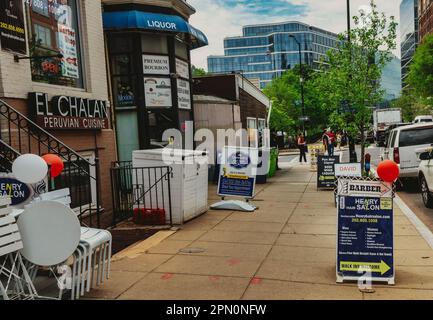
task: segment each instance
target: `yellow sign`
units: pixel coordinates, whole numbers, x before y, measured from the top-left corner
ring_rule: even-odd
[[[340,270],[343,271],[352,271],[356,272],[361,271],[369,271],[373,273],[379,273],[383,275],[391,269],[383,260],[379,263],[357,262],[340,262]]]
[[[380,209],[383,210],[392,210],[393,208],[393,199],[391,198],[381,198],[380,201]]]

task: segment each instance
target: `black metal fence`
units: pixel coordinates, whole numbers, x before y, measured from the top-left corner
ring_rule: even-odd
[[[112,164],[111,172],[111,176],[113,200],[113,226],[132,218],[138,219],[144,215],[148,214],[147,218],[143,219],[141,224],[148,225],[173,225],[172,212],[172,199],[171,190],[172,168],[167,166],[161,167],[133,168],[132,162],[116,162]],[[162,220],[157,218],[158,215],[163,217]]]

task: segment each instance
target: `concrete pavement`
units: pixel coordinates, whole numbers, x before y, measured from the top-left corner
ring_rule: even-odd
[[[337,215],[331,191],[316,191],[316,173],[310,172],[309,166],[300,165],[295,161],[281,171],[265,185],[258,185],[255,203],[260,207],[254,214],[225,211],[211,211],[189,223],[176,232],[163,232],[121,253],[112,264],[111,279],[103,286],[86,296],[90,299],[139,299],[178,300],[201,299],[217,300],[226,299],[250,299],[254,300],[281,299],[348,299],[352,300],[387,299],[433,299],[433,250],[421,236],[399,208],[395,209],[396,286],[375,285],[372,293],[361,292],[355,284],[336,284],[335,272]],[[213,185],[210,189],[210,203],[217,202],[216,189]]]

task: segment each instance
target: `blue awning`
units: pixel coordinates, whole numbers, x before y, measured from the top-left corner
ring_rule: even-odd
[[[208,45],[208,40],[204,33],[190,25],[189,23],[179,16],[144,12],[136,10],[127,11],[105,12],[103,15],[103,22],[104,30],[117,30],[134,29],[155,30],[179,33],[189,33],[192,37],[192,47],[196,48]]]

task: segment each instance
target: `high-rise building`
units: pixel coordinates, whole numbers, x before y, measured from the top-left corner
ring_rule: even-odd
[[[401,41],[401,81],[403,89],[407,86],[406,81],[406,77],[408,76],[410,63],[411,63],[417,46],[419,42],[419,32],[418,9],[418,0],[402,0],[400,7],[400,19]]]
[[[424,37],[431,33],[433,33],[433,0],[418,0],[419,12],[420,36],[420,40],[421,42],[424,38]]]
[[[384,101],[391,101],[396,99],[401,96],[402,83],[401,78],[402,80],[401,73],[401,60],[393,54],[391,61],[387,63],[384,67],[382,71],[381,86],[384,91],[385,91],[384,96]]]
[[[273,79],[279,76],[285,71],[294,67],[299,64],[299,43],[301,47],[301,55],[302,63],[306,64],[316,70],[321,60],[325,58],[328,50],[336,47],[339,41],[337,34],[302,23],[298,22],[286,22],[260,25],[252,25],[243,27],[243,36],[225,38],[224,43],[225,52],[223,56],[208,56],[208,69],[210,73],[218,73],[239,72],[249,79],[258,78],[260,81],[260,88],[264,88]]]

